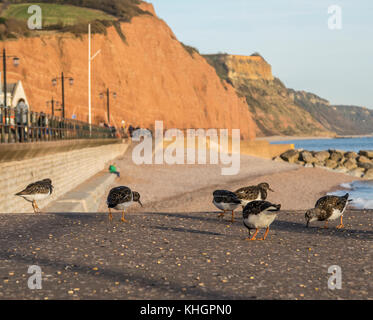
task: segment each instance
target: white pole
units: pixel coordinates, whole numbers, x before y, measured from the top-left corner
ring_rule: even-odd
[[[92,117],[91,112],[91,101],[92,103],[91,94],[91,63],[94,58],[102,51],[100,50],[98,50],[93,57],[92,55],[91,57],[91,24],[89,24],[88,27],[88,100],[89,114],[89,118],[90,134],[91,132]]]
[[[88,27],[88,40],[89,46],[88,44],[89,49],[88,56],[88,94],[89,114],[89,119],[90,133],[91,131],[91,121],[92,123],[91,114],[91,59],[91,24],[89,24]]]

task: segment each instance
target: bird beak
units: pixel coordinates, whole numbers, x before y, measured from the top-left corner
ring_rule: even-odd
[[[275,192],[273,189],[269,188],[269,191],[274,192]]]
[[[140,200],[138,200],[138,202],[141,206],[142,208],[143,206]]]

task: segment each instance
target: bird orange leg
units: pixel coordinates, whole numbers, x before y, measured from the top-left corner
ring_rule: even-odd
[[[129,222],[125,219],[124,215],[125,217],[125,212],[123,209],[121,221],[124,222]]]
[[[40,211],[40,210],[37,205],[35,200],[33,200],[32,204],[34,212],[35,213],[39,213]]]
[[[110,207],[109,209],[109,221],[111,222],[113,218],[112,213]]]
[[[246,240],[251,241],[256,240],[256,236],[259,230],[257,228],[254,234],[251,238],[247,238]]]
[[[218,216],[218,218],[223,218],[226,212],[226,210],[224,210],[222,214],[221,212]]]
[[[337,229],[341,229],[345,227],[343,223],[343,214],[341,217],[340,223],[341,224],[336,227]]]
[[[327,229],[328,227],[328,220],[326,220],[324,227],[324,229]]]
[[[35,203],[36,207],[38,211],[38,213],[42,213],[41,209],[39,208],[36,202]]]
[[[231,222],[233,223],[235,221],[234,218],[234,211],[232,209],[232,217]]]
[[[261,240],[265,240],[267,236],[269,231],[269,227],[267,227],[267,228],[263,237],[264,238],[258,239]]]

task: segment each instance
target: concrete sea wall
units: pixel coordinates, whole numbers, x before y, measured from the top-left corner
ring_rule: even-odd
[[[50,178],[54,186],[54,191],[51,197],[38,203],[41,209],[45,207],[53,201],[61,197],[81,184],[99,172],[107,168],[112,160],[124,154],[129,145],[125,143],[114,143],[97,146],[77,148],[76,142],[72,141],[70,143],[75,146],[73,150],[56,152],[47,152],[47,143],[44,144],[45,153],[34,157],[18,161],[12,161],[0,163],[0,213],[26,213],[33,212],[31,204],[19,197],[15,196],[16,193],[24,189],[28,184],[41,179]],[[62,142],[66,146],[67,142]],[[29,148],[33,148],[32,143]]]

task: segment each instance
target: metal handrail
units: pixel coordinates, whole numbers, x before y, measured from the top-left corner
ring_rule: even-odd
[[[40,112],[26,111],[16,108],[0,106],[0,143],[23,143],[49,141],[80,139],[102,139],[117,138],[117,134],[115,128],[103,127],[96,125],[89,125],[88,123],[77,120],[69,119],[65,119]]]

